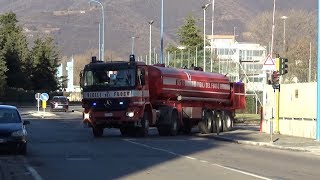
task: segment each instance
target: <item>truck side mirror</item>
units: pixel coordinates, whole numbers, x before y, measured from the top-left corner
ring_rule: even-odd
[[[80,77],[80,87],[83,87],[84,85],[83,72],[82,70],[79,75]]]
[[[140,80],[141,80],[141,84],[142,86],[145,85],[145,69],[141,69]]]

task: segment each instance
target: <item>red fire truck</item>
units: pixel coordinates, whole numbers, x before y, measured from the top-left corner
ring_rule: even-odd
[[[82,106],[84,108],[83,117],[83,123],[92,128],[93,134],[96,138],[102,136],[105,128],[119,128],[123,136],[146,136],[150,127],[156,127],[160,136],[173,136],[180,132],[189,133],[194,126],[198,125],[200,132],[204,134],[232,130],[233,124],[236,109],[245,109],[245,91],[243,83],[234,82],[230,82],[227,76],[222,74],[205,72],[196,70],[181,69],[165,67],[161,64],[155,65],[147,65],[142,62],[136,62],[132,54],[129,61],[100,62],[94,56],[91,63],[87,64],[81,74],[81,85],[83,93]]]

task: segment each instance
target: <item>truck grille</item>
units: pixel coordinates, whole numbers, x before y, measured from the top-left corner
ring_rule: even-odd
[[[92,109],[93,110],[102,111],[100,110],[114,111],[118,111],[125,110],[128,108],[129,100],[123,99],[100,99],[96,100],[90,100],[86,102],[87,107]]]

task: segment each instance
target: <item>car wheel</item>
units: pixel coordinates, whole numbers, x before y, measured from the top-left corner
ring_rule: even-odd
[[[101,137],[103,135],[103,131],[104,129],[100,127],[93,127],[92,129],[94,137]]]
[[[19,151],[19,154],[24,155],[28,154],[27,153],[27,144],[25,143],[26,144],[21,144]]]

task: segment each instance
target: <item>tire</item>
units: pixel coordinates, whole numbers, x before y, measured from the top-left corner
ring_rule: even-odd
[[[149,122],[148,117],[149,117],[147,112],[145,112],[142,119],[141,120],[141,124],[142,126],[137,129],[138,132],[138,136],[143,137],[144,137],[148,136],[149,128]]]
[[[129,136],[130,132],[129,134],[129,127],[120,127],[120,131],[122,136]]]
[[[21,147],[19,149],[19,154],[24,155],[28,154],[27,153],[27,144],[25,143],[26,144],[21,144]]]
[[[165,126],[158,126],[157,129],[160,136],[168,136],[169,134],[168,128]]]
[[[190,134],[192,129],[192,123],[190,119],[188,118],[189,119],[184,119],[183,123],[183,127],[182,130],[183,134]]]
[[[234,119],[231,114],[230,112],[224,112],[223,115],[223,129],[224,133],[226,131],[231,131],[233,129],[234,123]]]
[[[218,134],[217,135],[219,135],[219,133],[223,131],[223,126],[222,113],[218,111],[215,111],[213,114],[213,123],[214,121],[213,125],[214,123],[213,128],[213,132]]]
[[[198,127],[200,131],[200,133],[204,134],[208,134],[212,132],[213,124],[212,126],[213,122],[213,114],[211,110],[203,110],[203,114],[202,119],[198,124]]]
[[[178,132],[179,128],[178,119],[178,114],[176,110],[173,110],[171,113],[171,118],[170,116],[171,121],[170,122],[170,126],[169,135],[174,136],[176,136]]]
[[[163,123],[157,126],[158,131],[160,136],[173,136],[177,135],[179,129],[178,114],[177,110],[171,107],[163,107],[160,111],[160,116],[159,121],[163,121],[167,123]],[[167,121],[169,122],[166,122]]]
[[[101,137],[103,134],[103,130],[105,129],[98,127],[93,127],[92,130],[94,137]]]

